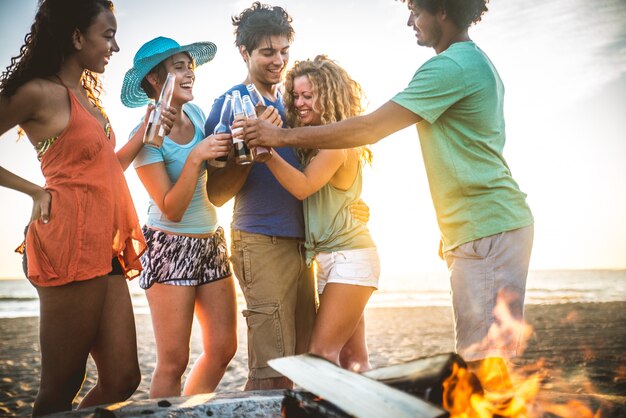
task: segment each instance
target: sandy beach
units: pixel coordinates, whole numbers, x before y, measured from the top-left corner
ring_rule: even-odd
[[[601,408],[601,417],[622,416],[626,411],[626,328],[626,302],[584,303],[545,305],[530,305],[526,307],[526,321],[534,328],[527,349],[517,363],[520,373],[540,373],[542,377],[539,397],[570,400],[574,399],[585,404],[594,412]],[[418,357],[453,351],[453,327],[451,307],[415,307],[411,308],[376,308],[367,310],[367,334],[373,368],[404,362]],[[26,416],[30,414],[33,401],[37,391],[39,371],[38,318],[0,319],[0,416]],[[147,399],[148,390],[155,363],[155,348],[150,317],[146,315],[136,315],[140,364],[143,378],[140,386],[130,400]],[[218,388],[219,392],[239,391],[245,382],[247,370],[246,335],[245,321],[239,320],[239,350]],[[95,382],[95,367],[90,360],[86,380],[78,400]],[[191,345],[191,361],[197,357],[200,345],[198,328],[194,327]]]

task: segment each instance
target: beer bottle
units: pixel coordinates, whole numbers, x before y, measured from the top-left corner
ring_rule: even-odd
[[[164,128],[160,119],[162,112],[169,107],[173,93],[175,84],[175,75],[169,72],[162,88],[159,99],[154,108],[150,114],[143,140],[144,144],[158,148],[162,146],[165,134]]]
[[[270,159],[272,155],[271,150],[265,147],[256,147],[251,149],[253,160],[257,162],[265,162]],[[243,96],[243,103],[244,109],[247,119],[256,119],[257,115],[252,100],[250,96]]]
[[[219,122],[217,124],[214,129],[213,134],[217,134],[226,133],[231,134],[230,121],[232,114],[232,96],[226,93],[223,104],[221,109]],[[209,161],[209,164],[215,167],[223,167],[227,164],[228,156],[221,156]]]
[[[252,163],[253,159],[250,150],[244,140],[243,135],[243,127],[240,127],[232,129],[233,145],[235,153],[235,161],[237,164],[244,165]],[[232,109],[234,117],[234,122],[242,120],[246,120],[246,117],[240,92],[237,90],[232,91]]]
[[[267,107],[264,99],[260,93],[256,88],[254,84],[251,83],[246,86],[257,116],[259,116],[265,111]]]

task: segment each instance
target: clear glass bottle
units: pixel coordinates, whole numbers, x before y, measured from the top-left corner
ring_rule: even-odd
[[[230,121],[233,115],[232,108],[232,96],[226,93],[223,104],[221,109],[219,122],[217,124],[214,129],[213,134],[218,134],[225,133],[232,134],[230,125]],[[224,156],[222,157],[218,157],[210,161],[209,160],[209,164],[215,167],[223,167],[227,165],[228,156]]]
[[[158,148],[162,146],[165,134],[164,128],[161,122],[161,113],[170,106],[175,84],[175,75],[169,72],[164,83],[158,100],[149,117],[143,140],[144,144]]]
[[[255,86],[255,85],[251,83],[246,86],[257,116],[259,116],[266,110],[267,106],[263,97]]]
[[[242,165],[250,164],[254,161],[250,150],[244,140],[243,135],[243,127],[232,128],[233,146],[235,153],[235,163]],[[246,117],[240,92],[237,90],[232,91],[232,108],[234,119],[233,123],[242,120],[246,120]]]
[[[252,157],[255,162],[265,162],[269,160],[272,156],[271,150],[265,147],[256,147],[251,149]],[[243,96],[243,103],[245,114],[248,119],[257,119],[257,115],[255,111],[255,107],[250,96]]]

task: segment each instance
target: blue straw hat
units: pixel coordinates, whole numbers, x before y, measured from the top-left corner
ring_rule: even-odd
[[[146,43],[141,47],[135,55],[133,62],[133,66],[125,75],[121,92],[121,101],[125,106],[133,108],[143,106],[151,101],[140,86],[141,82],[148,73],[163,60],[178,53],[185,52],[189,53],[195,62],[196,66],[202,65],[210,61],[214,58],[216,51],[216,45],[211,42],[199,42],[183,46],[172,39],[164,37],[157,37]]]

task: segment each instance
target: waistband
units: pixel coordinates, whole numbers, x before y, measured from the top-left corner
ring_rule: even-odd
[[[240,230],[235,229],[231,229],[231,235],[233,240],[241,240],[247,237],[254,237],[257,239],[266,239],[270,242],[286,241],[287,242],[304,242],[303,238],[293,237],[289,237],[273,236],[255,233],[248,232]]]
[[[212,238],[218,231],[218,230],[222,228],[218,226],[216,230],[212,232],[200,234],[190,234],[174,232],[162,229],[157,227],[152,226],[145,224],[144,228],[160,232],[171,235],[181,236],[186,237],[199,239]]]

